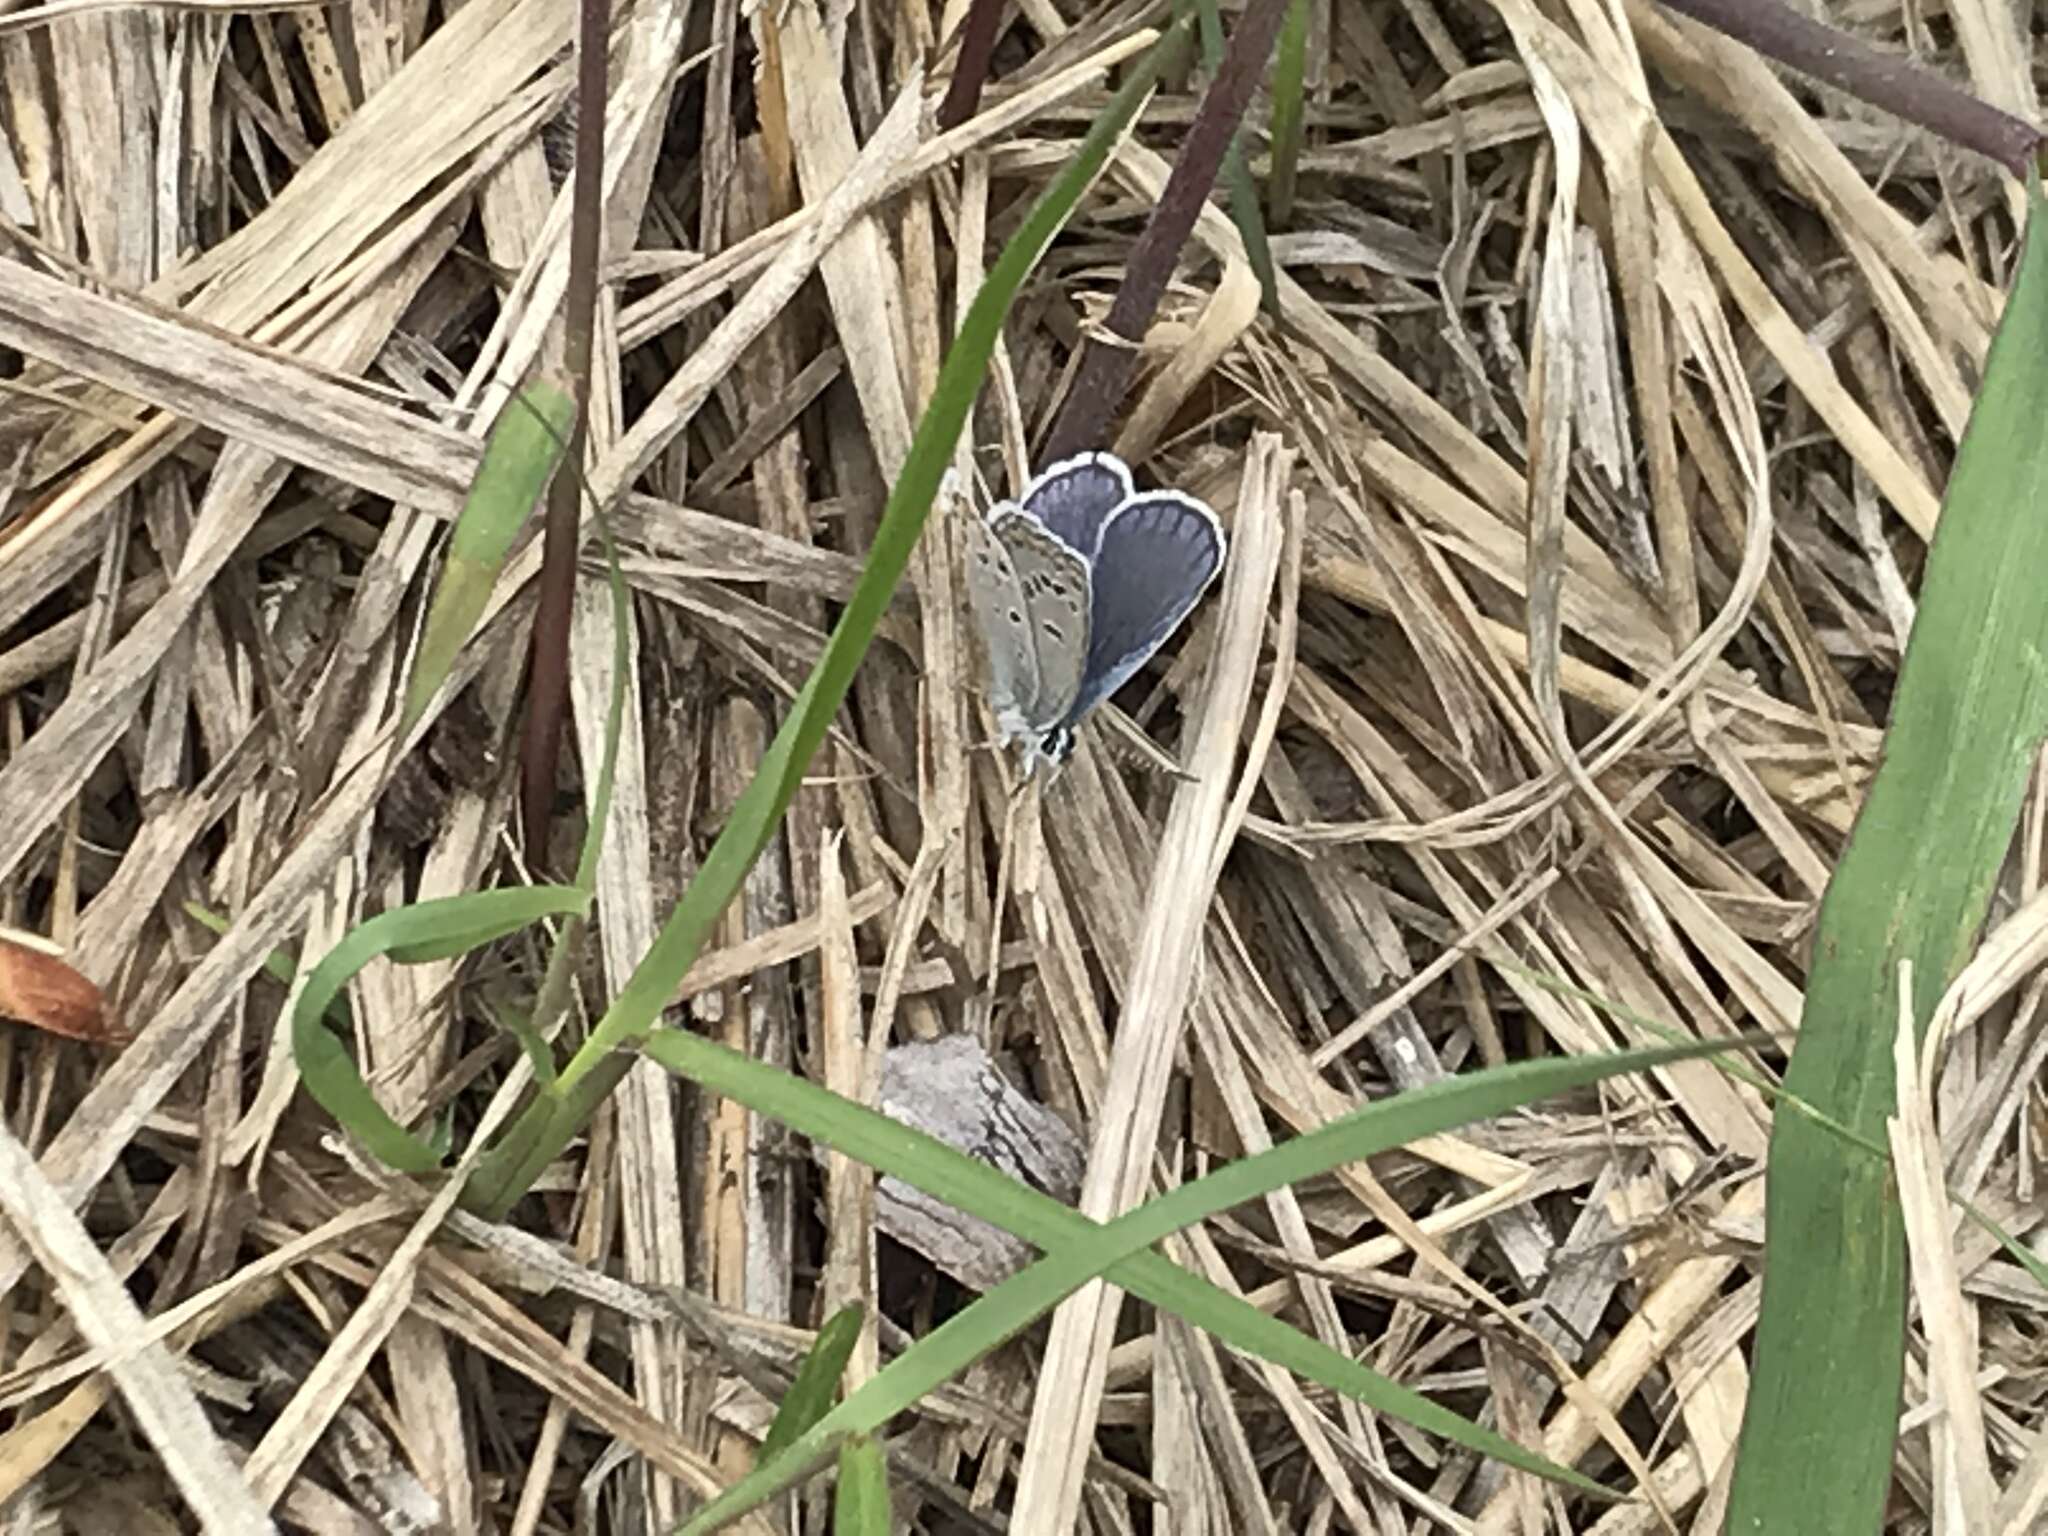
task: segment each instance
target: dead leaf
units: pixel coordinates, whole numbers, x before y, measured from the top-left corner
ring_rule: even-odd
[[[60,1035],[104,1045],[125,1044],[132,1037],[111,1016],[99,987],[67,963],[56,948],[44,941],[12,929],[0,934],[0,1015]]]

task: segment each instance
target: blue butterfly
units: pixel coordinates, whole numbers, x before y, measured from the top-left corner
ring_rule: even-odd
[[[1128,467],[1112,453],[1095,452],[1060,461],[1035,477],[1017,503],[1001,502],[972,523],[968,578],[970,600],[984,638],[991,678],[990,699],[1004,741],[1022,741],[1027,774],[1042,757],[1057,767],[1071,755],[1078,726],[1093,708],[1131,678],[1179,627],[1222,567],[1227,544],[1216,514],[1201,501],[1175,490],[1137,493]]]

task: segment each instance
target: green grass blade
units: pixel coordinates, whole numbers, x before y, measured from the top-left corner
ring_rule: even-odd
[[[1229,211],[1244,244],[1247,259],[1260,283],[1262,303],[1268,313],[1278,318],[1277,284],[1257,186],[1243,149],[1244,136],[1241,130],[1233,136],[1226,152],[1223,174],[1229,193]],[[1218,0],[1195,0],[1199,23],[1201,53],[1204,67],[1212,77],[1221,65],[1225,46]]]
[[[840,1455],[834,1513],[834,1536],[890,1536],[891,1509],[884,1448],[868,1436],[856,1436],[847,1443]]]
[[[401,963],[420,963],[464,953],[552,914],[568,917],[547,973],[557,987],[542,987],[542,1020],[552,995],[565,991],[568,967],[595,882],[596,859],[614,782],[627,667],[627,596],[613,541],[600,522],[612,596],[613,656],[603,752],[594,786],[591,816],[574,887],[530,887],[471,894],[391,909],[351,931],[318,966],[293,1015],[294,1055],[312,1096],[389,1165],[414,1173],[437,1166],[447,1151],[444,1135],[427,1144],[405,1132],[378,1106],[333,1029],[349,1020],[341,987],[379,953]],[[493,1018],[516,1037],[544,1091],[557,1079],[552,1048],[539,1024],[498,1009]],[[446,657],[451,662],[475,617],[470,614]],[[472,577],[486,568],[472,545],[467,558]],[[445,573],[435,612],[444,612],[442,600],[454,587]],[[534,422],[536,414],[521,405],[508,412]],[[283,978],[288,985],[294,975],[286,959]],[[420,698],[429,699],[438,680]]]
[[[488,998],[483,1001],[483,1008],[494,1027],[513,1038],[526,1056],[538,1082],[544,1086],[552,1082],[556,1074],[556,1063],[551,1043],[529,1016]]]
[[[1092,125],[1074,156],[1005,246],[961,323],[886,508],[860,579],[811,674],[701,867],[649,952],[584,1045],[549,1091],[536,1097],[505,1139],[486,1159],[465,1193],[477,1211],[500,1216],[581,1128],[616,1081],[622,1050],[647,1034],[776,829],[814,753],[821,744],[913,552],[1015,295],[1094,178],[1155,84],[1162,48],[1154,46]]]
[[[845,1365],[858,1342],[866,1314],[859,1304],[842,1308],[821,1327],[761,1444],[760,1455],[778,1454],[821,1420],[836,1402]]]
[[[478,471],[453,531],[410,676],[401,715],[400,737],[409,732],[449,673],[482,614],[514,540],[549,482],[575,414],[574,401],[550,384],[538,380],[519,392],[503,411],[487,441]]]
[[[1268,208],[1272,224],[1284,227],[1292,218],[1299,157],[1303,142],[1306,49],[1309,26],[1308,0],[1291,0],[1278,43],[1271,89],[1272,109],[1270,132],[1271,163]]]
[[[297,978],[297,964],[294,955],[285,949],[278,948],[270,951],[263,963],[262,971],[288,989]],[[185,914],[218,937],[225,936],[231,926],[230,919],[194,902],[188,901],[183,904]],[[338,998],[333,1006],[336,1020],[345,1022],[348,1015],[346,998]]]
[[[327,1010],[355,974],[379,956],[407,964],[452,957],[517,931],[546,916],[580,914],[588,900],[582,892],[567,887],[543,886],[470,893],[381,913],[353,929],[315,966],[294,1006],[291,1026],[294,1056],[306,1088],[315,1100],[386,1165],[407,1173],[424,1173],[440,1165],[445,1149],[414,1135],[396,1122],[372,1096],[344,1042],[326,1022]]]
[[[1936,1002],[1972,950],[2009,845],[2034,753],[2048,727],[2048,607],[2040,598],[2048,537],[2048,252],[2038,182],[2031,187],[2028,239],[1949,485],[1900,674],[1880,767],[1822,904],[1800,1035],[1785,1087],[1859,1136],[1880,1142],[1896,1097],[1891,1051],[1902,961],[1912,961],[1915,1026],[1923,1028]],[[1765,1281],[1755,1363],[1726,1526],[1732,1532],[1867,1533],[1883,1522],[1901,1397],[1906,1285],[1902,1222],[1889,1168],[1854,1152],[1804,1114],[1777,1115],[1770,1146]]]
[[[1174,1190],[1111,1223],[1099,1224],[931,1137],[788,1074],[685,1032],[665,1029],[647,1043],[647,1053],[677,1074],[787,1124],[946,1202],[1000,1225],[1047,1251],[1046,1257],[942,1325],[808,1431],[783,1458],[759,1466],[683,1528],[696,1536],[788,1486],[824,1458],[845,1435],[871,1432],[1042,1315],[1087,1280],[1103,1273],[1125,1289],[1243,1349],[1470,1448],[1586,1492],[1606,1495],[1600,1487],[1367,1370],[1344,1355],[1146,1250],[1172,1231],[1334,1167],[1618,1073],[1711,1054],[1737,1042],[1700,1043],[1522,1064],[1461,1076],[1364,1107],[1332,1123]]]
[[[1725,1055],[1712,1061],[1714,1066],[1771,1102],[1775,1112],[1803,1115],[1852,1152],[1868,1158],[1879,1167],[1889,1166],[1890,1146],[1880,1141],[1857,1133],[1770,1078]],[[1688,1038],[1675,1030],[1586,989],[1503,959],[1492,963],[1558,995],[1574,999],[1626,1023],[1655,1038],[1678,1042]],[[1946,1192],[1967,1218],[1999,1244],[2016,1265],[2027,1271],[2044,1291],[2048,1291],[2048,1265],[1980,1207],[1947,1185]]]
[[[610,527],[601,509],[595,509],[593,517],[606,563],[607,581],[611,603],[612,655],[602,753],[591,793],[589,816],[575,880],[576,887],[594,893],[597,867],[614,791],[627,681],[629,676],[631,601]]]

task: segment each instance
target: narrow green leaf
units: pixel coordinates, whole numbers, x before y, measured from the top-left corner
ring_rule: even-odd
[[[710,851],[647,955],[559,1080],[530,1104],[500,1147],[494,1148],[466,1189],[465,1201],[482,1214],[501,1215],[594,1113],[620,1072],[621,1051],[653,1029],[713,925],[729,904],[776,829],[844,698],[913,551],[1015,295],[1154,87],[1161,49],[1155,45],[1086,134],[1072,159],[1007,243],[963,319],[886,508],[859,580],[821,656]]]
[[[1229,191],[1229,210],[1245,247],[1247,260],[1260,282],[1263,308],[1276,318],[1279,312],[1275,273],[1257,187],[1244,152],[1244,133],[1234,133],[1226,152],[1223,175]],[[1212,78],[1222,63],[1225,45],[1218,0],[1194,0],[1199,19],[1201,53],[1204,67]],[[1288,0],[1264,0],[1264,3],[1288,3]]]
[[[631,601],[607,517],[597,508],[592,515],[606,563],[612,635],[612,657],[602,753],[590,799],[590,812],[575,881],[578,888],[594,892],[600,852],[614,792],[630,659]]]
[[[573,888],[544,886],[471,893],[381,913],[356,927],[313,969],[293,1008],[292,1037],[295,1059],[307,1089],[314,1099],[385,1164],[402,1172],[423,1173],[438,1167],[447,1148],[419,1138],[394,1121],[370,1093],[345,1043],[326,1022],[326,1012],[356,972],[381,955],[403,964],[453,957],[516,931],[546,916],[576,914],[584,910],[588,897]]]
[[[1768,1077],[1750,1069],[1729,1056],[1715,1057],[1713,1067],[1747,1086],[1772,1103],[1774,1112],[1803,1115],[1853,1153],[1870,1159],[1875,1167],[1888,1167],[1891,1154],[1888,1144],[1859,1134]],[[1688,1037],[1673,1029],[1599,995],[1554,976],[1498,959],[1494,964],[1548,990],[1600,1010],[1657,1038],[1678,1043]],[[1964,1198],[1952,1185],[1944,1185],[1946,1194],[1972,1222],[1998,1242],[2015,1264],[2029,1273],[2043,1290],[2048,1292],[2048,1262],[2038,1257],[1977,1204]]]
[[[1975,945],[2048,718],[2048,611],[2040,592],[2048,560],[2048,251],[2039,181],[2033,182],[2026,245],[1945,496],[1900,674],[1880,767],[1822,904],[1801,1028],[1785,1088],[1861,1137],[1880,1142],[1895,1099],[1892,1046],[1903,962],[1912,962],[1912,1014],[1919,1029]],[[1770,1144],[1765,1280],[1750,1390],[1726,1526],[1730,1532],[1869,1533],[1881,1525],[1891,1476],[1902,1384],[1905,1311],[1904,1229],[1889,1166],[1854,1152],[1804,1114],[1777,1114]]]
[[[837,1400],[844,1368],[859,1340],[865,1317],[864,1308],[856,1304],[841,1309],[820,1328],[758,1451],[762,1459],[778,1454],[821,1420]]]
[[[1303,142],[1306,48],[1309,25],[1308,0],[1291,0],[1278,43],[1271,90],[1272,104],[1270,135],[1269,215],[1273,224],[1285,227],[1292,219],[1299,157]]]
[[[518,394],[503,411],[487,441],[478,472],[454,528],[408,683],[400,724],[401,738],[416,723],[450,671],[482,614],[512,544],[547,485],[574,417],[574,401],[552,385],[537,379]]]
[[[884,1448],[869,1436],[854,1436],[840,1452],[834,1515],[834,1536],[890,1536],[891,1511]]]
[[[297,964],[291,953],[281,948],[270,950],[263,964],[263,972],[289,989],[297,977]],[[187,915],[218,937],[226,934],[231,926],[229,919],[194,902],[187,901],[182,906]],[[336,1004],[337,1018],[346,1020],[346,999],[341,999]]]
[[[1616,1074],[1712,1054],[1743,1042],[1708,1042],[1520,1064],[1457,1077],[1382,1101],[1174,1190],[1105,1225],[1093,1221],[923,1133],[683,1030],[663,1030],[646,1043],[646,1052],[672,1071],[825,1143],[952,1205],[997,1223],[1045,1250],[1048,1256],[981,1298],[910,1349],[803,1435],[782,1458],[761,1464],[682,1528],[691,1536],[706,1532],[789,1486],[829,1454],[842,1436],[875,1430],[1099,1275],[1233,1345],[1464,1446],[1595,1496],[1611,1497],[1607,1490],[1414,1393],[1147,1250],[1167,1234],[1276,1189],[1415,1140]]]
[[[514,1038],[529,1061],[538,1082],[544,1086],[553,1081],[556,1074],[553,1050],[548,1040],[529,1017],[515,1007],[487,998],[482,1005],[495,1027]]]

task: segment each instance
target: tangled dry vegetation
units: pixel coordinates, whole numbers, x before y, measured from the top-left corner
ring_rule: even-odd
[[[1307,137],[1272,316],[1226,215],[1204,214],[1104,445],[1224,511],[1237,551],[1221,596],[1091,730],[1070,771],[1016,813],[978,701],[951,514],[941,515],[809,785],[678,1004],[695,1028],[808,1072],[870,1030],[909,1040],[975,1028],[1131,1182],[1182,1177],[1377,1096],[1485,1062],[1608,1048],[1626,1033],[1582,992],[1704,1036],[1794,1026],[1815,906],[1871,771],[1937,501],[2000,304],[2019,203],[2000,173],[1803,84],[1654,7],[1312,3]],[[169,1476],[238,1476],[285,1523],[316,1532],[658,1530],[748,1464],[772,1397],[868,1230],[778,1130],[644,1067],[504,1230],[453,1217],[352,1157],[294,1083],[272,953],[319,955],[362,913],[521,875],[508,798],[533,557],[516,562],[454,702],[388,772],[390,720],[436,558],[506,388],[557,351],[566,210],[549,158],[571,78],[563,0],[18,12],[0,24],[0,342],[13,350],[0,467],[0,920],[56,938],[137,1035],[120,1053],[12,1030],[0,1035],[7,1112],[3,1482],[17,1530],[171,1530]],[[584,1007],[628,973],[746,779],[852,580],[963,300],[1157,15],[1024,0],[978,117],[952,133],[875,134],[902,89],[936,94],[958,8],[637,3],[615,20],[608,248],[591,483],[615,508],[634,625],[633,686]],[[1694,1064],[1413,1148],[1188,1233],[1174,1254],[1401,1381],[1611,1481],[1639,1453],[1674,1512],[1709,1512],[1743,1403],[1769,1105],[1719,1069]],[[896,1426],[901,1530],[1050,1530],[1047,1485],[1084,1466],[1083,1528],[1100,1531],[1656,1530],[1654,1509],[1567,1502],[1129,1307],[1114,1340],[1035,1331]],[[1024,476],[1193,109],[1195,80],[1160,94],[1015,308],[961,460],[987,495]],[[510,945],[487,967],[374,968],[354,998],[361,1052],[401,1117],[457,1104],[459,1138],[516,1050],[489,1019],[531,992],[535,951]],[[1948,1165],[2009,1225],[2038,1212],[2035,992],[1975,1040],[1945,1096]],[[1960,0],[1935,20],[1886,2],[1840,5],[1834,18],[2028,110],[2025,23]],[[1963,1241],[2001,1455],[2039,1426],[2041,1295],[1983,1241]],[[1258,764],[1211,857],[1166,810],[1196,737]],[[159,1354],[102,1371],[98,1347],[136,1334],[121,1283],[187,1357],[204,1422],[141,1409]],[[578,601],[572,698],[583,761],[601,730],[612,630],[596,573]],[[915,1255],[883,1246],[884,1350],[958,1299]],[[1926,1442],[1903,1438],[1893,1528],[1925,1528]],[[1179,964],[1198,980],[1183,1021],[1143,986]],[[719,324],[750,291],[773,318],[747,346]],[[853,218],[830,240],[817,206],[851,176]],[[1244,683],[1217,735],[1218,677]]]

